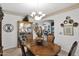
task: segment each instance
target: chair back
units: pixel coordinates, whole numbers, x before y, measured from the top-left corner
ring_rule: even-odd
[[[26,56],[26,51],[25,53],[24,45],[23,45],[21,40],[19,39],[21,38],[18,39],[20,47],[22,52],[22,56]]]
[[[54,34],[48,34],[47,39],[48,43],[54,43],[54,38],[55,40]]]
[[[68,56],[74,56],[75,53],[77,48],[78,43],[79,42],[75,41],[72,46],[68,54]]]

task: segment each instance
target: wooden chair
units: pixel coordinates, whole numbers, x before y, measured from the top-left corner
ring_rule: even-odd
[[[54,43],[54,38],[55,40],[54,34],[48,34],[47,39],[48,43]]]
[[[26,56],[26,51],[25,53],[24,45],[23,45],[21,40],[19,39],[18,39],[20,47],[22,52],[22,56]]]
[[[27,52],[25,51],[24,46],[22,43],[23,42],[19,39],[18,39],[20,46],[22,52],[22,56],[34,56],[34,53],[33,55],[31,51],[27,49]]]
[[[33,42],[33,35],[34,34],[31,33],[27,34],[27,39],[29,43],[32,42]]]
[[[78,43],[79,42],[75,41],[72,46],[68,54],[68,56],[74,56],[75,53],[77,48]]]

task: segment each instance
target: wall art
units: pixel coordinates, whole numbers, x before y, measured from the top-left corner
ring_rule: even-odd
[[[3,26],[3,30],[6,32],[12,32],[14,30],[14,26],[11,24],[6,24]]]
[[[74,35],[74,27],[77,27],[78,25],[78,23],[76,22],[74,22],[73,18],[72,20],[70,16],[68,16],[67,16],[65,21],[64,19],[64,22],[59,25],[62,27],[63,27],[64,35]]]

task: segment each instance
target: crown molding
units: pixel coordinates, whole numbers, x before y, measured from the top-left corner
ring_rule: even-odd
[[[13,12],[9,10],[5,10],[3,9],[4,14],[10,14],[23,17],[26,16],[24,14],[16,12]]]
[[[66,12],[76,9],[78,9],[79,7],[79,3],[78,3],[76,4],[75,4],[66,8],[53,12],[45,16],[43,19],[51,16],[55,15]]]

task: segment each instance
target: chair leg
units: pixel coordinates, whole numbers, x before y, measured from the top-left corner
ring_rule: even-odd
[[[36,56],[30,51],[27,47],[27,53],[31,56]]]

